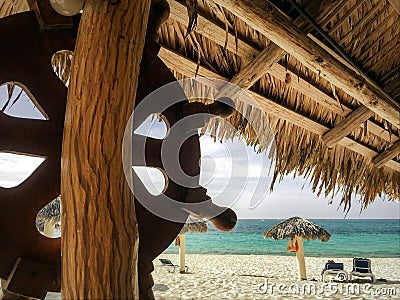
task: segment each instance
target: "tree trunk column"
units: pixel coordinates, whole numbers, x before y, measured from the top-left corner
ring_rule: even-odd
[[[141,61],[150,6],[150,0],[110,0],[106,1],[86,0],[78,34],[69,88],[64,134],[62,158],[62,285],[62,298],[67,299],[138,299],[137,276],[138,231],[132,192],[129,188],[124,176],[122,161],[122,144],[125,128],[134,106],[138,81],[139,67]]]
[[[296,251],[296,255],[298,267],[299,280],[305,280],[307,279],[306,274],[305,257],[304,254],[304,248],[303,241],[302,237],[296,236],[296,240],[298,245],[298,251]]]
[[[179,237],[179,243],[180,249],[179,247],[180,265],[180,273],[185,273],[185,234],[180,234]]]

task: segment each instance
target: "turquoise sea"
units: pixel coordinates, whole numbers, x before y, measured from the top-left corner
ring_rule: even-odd
[[[312,241],[304,241],[305,256],[327,257],[400,257],[400,220],[379,219],[375,220],[367,219],[316,219],[312,221],[325,229],[331,234],[330,241],[323,243],[319,239]],[[186,253],[201,254],[249,254],[282,255],[292,255],[286,250],[287,240],[281,240],[277,241],[263,238],[263,232],[283,220],[264,219],[266,220],[248,220],[240,219],[236,226],[231,232],[220,232],[209,222],[208,232],[204,233],[186,233]],[[164,253],[178,253],[178,248],[172,244]]]

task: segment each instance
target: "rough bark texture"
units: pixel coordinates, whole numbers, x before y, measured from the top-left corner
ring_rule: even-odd
[[[138,299],[137,276],[138,232],[132,194],[125,179],[122,164],[122,143],[125,127],[134,107],[139,69],[145,38],[146,26],[149,14],[150,0],[137,0],[105,1],[87,0],[79,29],[69,90],[63,142],[62,168],[62,295],[64,299]]]

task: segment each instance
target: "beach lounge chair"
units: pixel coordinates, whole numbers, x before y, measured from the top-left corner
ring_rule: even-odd
[[[322,281],[325,281],[327,275],[328,276],[335,276],[335,279],[339,281],[343,282],[347,281],[348,277],[348,275],[346,271],[344,271],[344,267],[343,263],[337,263],[332,261],[328,261],[325,265],[324,269],[321,274],[322,278]]]
[[[175,269],[178,268],[179,270],[180,266],[178,265],[173,264],[171,260],[167,259],[159,259],[162,264],[162,267],[164,267],[168,268],[168,270],[170,273],[172,268],[172,272],[175,272]],[[188,270],[188,268],[186,265],[185,267],[185,272],[189,271]]]
[[[369,259],[365,258],[353,258],[353,269],[351,273],[350,274],[350,278],[351,280],[353,276],[360,277],[371,277],[371,280],[374,284],[375,280],[375,275],[372,273],[371,268],[371,263]]]

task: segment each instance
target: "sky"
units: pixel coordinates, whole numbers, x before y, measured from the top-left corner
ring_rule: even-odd
[[[332,204],[328,204],[330,197],[328,199],[323,196],[317,197],[305,179],[301,177],[286,176],[281,183],[276,183],[273,192],[268,191],[272,175],[268,173],[270,162],[265,154],[256,154],[253,149],[237,139],[222,143],[213,141],[212,137],[205,135],[200,139],[202,152],[200,184],[206,187],[215,204],[231,207],[237,214],[239,218],[268,219],[283,219],[295,216],[300,216],[311,219],[326,218],[340,219],[345,217],[343,207],[339,207],[340,194],[334,198]],[[7,153],[0,151],[0,187],[10,187],[18,185],[25,179],[43,162],[45,158],[24,156]],[[360,211],[359,197],[355,196],[352,205],[351,209],[345,218],[379,218],[400,219],[400,204],[396,202],[383,201],[379,199],[375,201],[364,211]],[[25,93],[11,109],[4,111],[8,114],[18,117],[44,119]],[[149,171],[136,168],[135,170],[148,188],[151,193],[160,193],[165,183],[161,172],[153,169]],[[151,136],[157,138],[163,138],[167,132],[165,124],[149,118],[145,122],[135,133]],[[0,89],[0,109],[4,104],[7,98],[6,90],[3,85]]]

